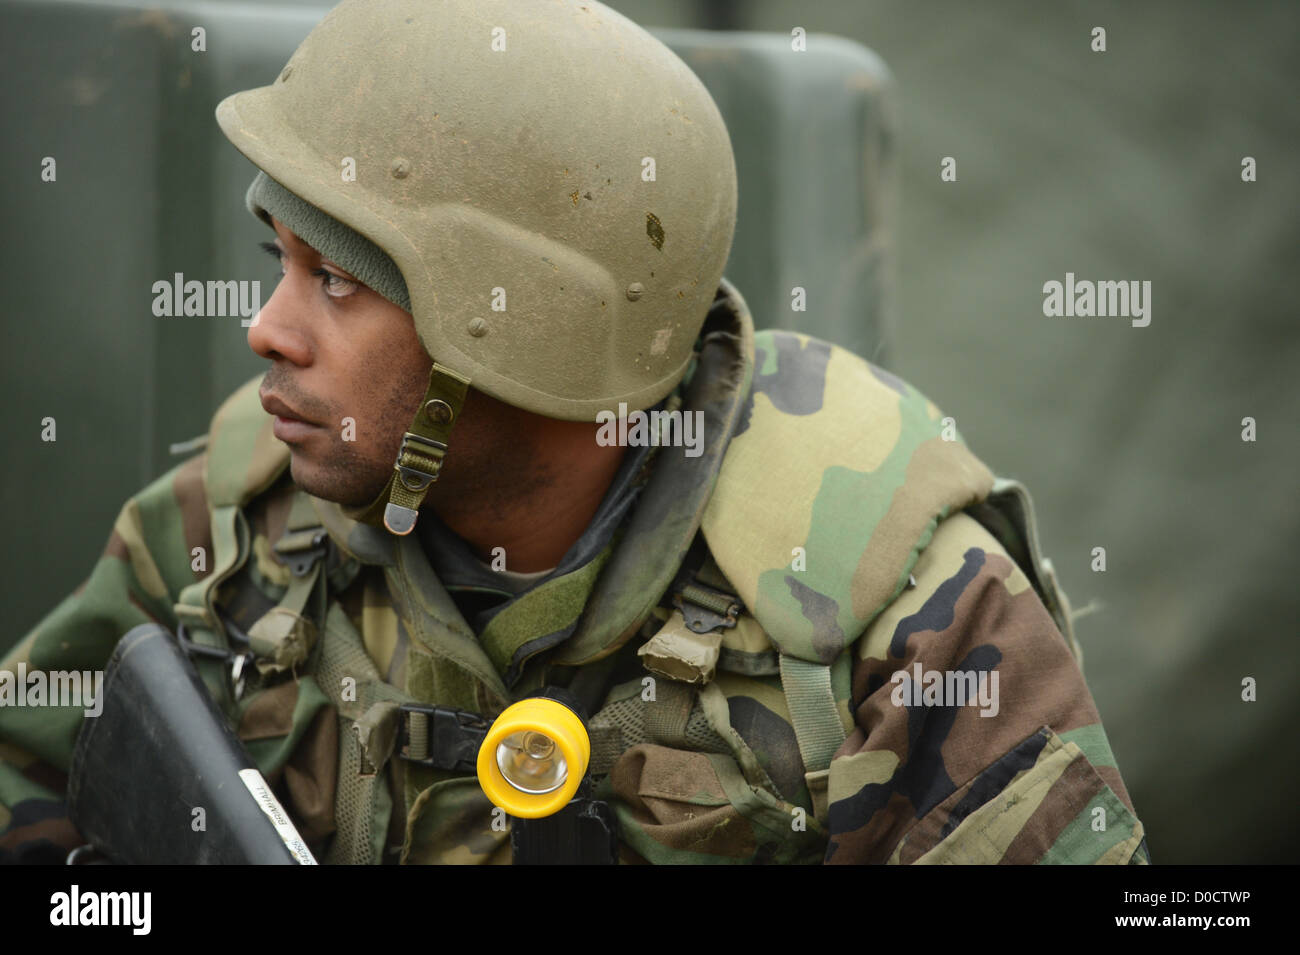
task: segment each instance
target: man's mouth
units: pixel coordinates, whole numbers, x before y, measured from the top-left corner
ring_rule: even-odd
[[[259,396],[263,407],[266,412],[275,416],[273,431],[276,438],[287,443],[304,437],[323,426],[303,418],[282,400],[273,394],[261,393]]]

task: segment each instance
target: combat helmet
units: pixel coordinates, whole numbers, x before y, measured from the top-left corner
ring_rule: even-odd
[[[407,293],[416,333],[434,363],[426,396],[402,443],[393,475],[379,498],[357,516],[399,534],[410,533],[426,490],[436,476],[468,384],[504,402],[551,418],[592,421],[600,410],[647,409],[669,393],[683,377],[731,248],[738,199],[730,136],[716,105],[697,76],[661,42],[620,14],[592,0],[343,0],[312,30],[271,85],[228,96],[215,111],[222,131],[272,182],[375,245],[401,273],[392,299]]]

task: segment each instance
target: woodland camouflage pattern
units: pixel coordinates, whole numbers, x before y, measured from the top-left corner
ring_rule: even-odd
[[[725,280],[706,324],[698,366],[679,392],[684,409],[705,412],[705,454],[687,459],[680,448],[660,449],[636,505],[612,547],[561,586],[521,601],[508,624],[476,637],[432,571],[414,535],[402,539],[346,519],[335,504],[311,502],[334,543],[329,559],[330,604],[321,639],[334,661],[252,686],[228,715],[318,857],[328,861],[509,862],[509,833],[492,830],[490,805],[474,779],[389,759],[364,818],[346,818],[344,793],[363,783],[346,742],[365,707],[339,699],[340,672],[384,696],[443,704],[492,716],[533,688],[594,676],[601,705],[591,722],[597,794],[610,800],[619,818],[625,863],[1146,863],[1144,835],[1074,654],[1022,567],[966,509],[988,497],[994,476],[959,440],[943,440],[941,411],[908,384],[835,346],[782,330],[754,334],[744,302]],[[218,586],[218,603],[244,631],[282,598],[290,573],[274,553],[294,499],[286,448],[274,439],[252,381],[229,399],[214,419],[206,452],[179,465],[125,504],[91,577],[13,648],[0,668],[98,669],[130,627],[153,620],[175,631],[178,593],[213,570],[211,507],[238,503],[246,561]],[[82,709],[2,707],[0,711],[0,853],[55,862],[81,842],[61,803]],[[670,617],[666,590],[700,529],[714,561],[707,572],[739,596],[746,610],[724,639],[717,675],[698,688],[659,677],[654,701],[643,699],[644,671],[634,651]],[[781,674],[828,666],[839,744],[826,772],[807,775]],[[926,669],[998,672],[999,712],[984,718],[976,706],[893,705],[891,675],[918,662]],[[197,546],[209,556],[205,569],[192,569]],[[568,632],[557,646],[537,638]]]

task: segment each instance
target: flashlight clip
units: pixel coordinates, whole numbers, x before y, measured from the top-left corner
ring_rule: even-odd
[[[511,825],[512,864],[517,865],[616,865],[619,860],[619,832],[616,818],[611,808],[606,802],[592,798],[590,780],[584,779],[575,797],[558,814],[536,819],[513,818]]]

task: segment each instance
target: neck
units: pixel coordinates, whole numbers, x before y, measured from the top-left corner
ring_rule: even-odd
[[[499,472],[489,481],[438,482],[427,503],[448,528],[461,537],[481,560],[490,563],[504,551],[506,570],[528,573],[554,568],[587,528],[618,471],[626,448],[596,446],[588,427],[560,432],[534,444],[526,472],[508,480]]]

